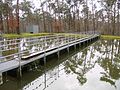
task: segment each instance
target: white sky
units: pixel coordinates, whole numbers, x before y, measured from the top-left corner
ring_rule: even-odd
[[[35,6],[35,8],[39,8],[40,6],[40,1],[42,2],[46,0],[27,0],[28,1],[34,2],[33,3]],[[101,7],[99,3],[98,4],[97,0],[93,0],[94,4],[96,4],[98,10],[99,9],[101,8]],[[89,3],[90,8],[89,6],[90,10],[92,10],[92,7]],[[20,0],[21,3],[23,0]],[[88,0],[88,2],[90,1],[92,0]],[[17,1],[18,0],[16,0],[16,1]]]
[[[44,0],[25,0],[27,1],[31,1],[34,5],[35,9],[34,7],[34,10],[40,8],[40,2],[46,1]],[[93,0],[93,4],[96,4],[96,10],[100,10],[101,8],[100,4],[96,1],[98,0]],[[89,9],[91,12],[92,8],[92,5],[90,4],[91,0],[88,0]],[[23,0],[19,0],[19,3],[23,2]],[[16,1],[18,0],[16,0],[12,3],[15,4],[16,4]],[[46,8],[43,9],[46,11]],[[20,12],[21,14],[22,16],[22,12]],[[82,10],[82,8],[79,9]],[[33,10],[32,9],[32,11],[33,11]]]

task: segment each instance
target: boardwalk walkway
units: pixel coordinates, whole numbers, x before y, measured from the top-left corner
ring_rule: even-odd
[[[11,51],[13,50],[17,51],[16,53],[7,55],[2,55],[2,57],[0,57],[1,62],[0,65],[0,72],[2,73],[19,67],[23,66],[41,58],[45,57],[54,53],[56,53],[64,49],[66,49],[72,46],[83,43],[91,42],[91,41],[99,38],[99,35],[95,34],[96,35],[89,35],[83,38],[80,37],[76,35],[75,36],[73,35],[69,36],[59,35],[56,36],[56,35],[40,37],[36,38],[29,38],[18,40],[20,39],[12,40],[13,41],[7,40],[8,41],[13,43],[0,42],[0,43],[4,44],[0,46],[2,48],[1,52]]]

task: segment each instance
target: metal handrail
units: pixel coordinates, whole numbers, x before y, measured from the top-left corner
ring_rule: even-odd
[[[14,58],[19,58],[19,56],[23,55],[21,56],[25,55],[26,52],[29,56],[30,55],[34,53],[34,51],[36,51],[37,49],[37,52],[41,52],[47,50],[49,50],[52,46],[52,48],[56,48],[63,45],[67,44],[74,41],[78,39],[79,39],[81,38],[74,36],[76,35],[67,35],[69,36],[61,35],[54,35],[52,36],[51,34],[50,38],[48,35],[47,37],[45,36],[43,37],[42,35],[43,40],[41,40],[41,37],[39,37],[33,39],[35,40],[30,40],[34,38],[29,38],[28,37],[25,41],[24,40],[22,44],[28,43],[27,44],[27,46],[23,46],[26,48],[22,50],[21,51],[20,43],[21,45],[21,41],[20,40],[22,39],[15,39],[20,41],[18,43],[14,43],[15,41],[12,43],[8,43],[10,44],[6,43],[6,45],[4,45],[0,46],[1,49],[0,50],[0,52],[3,52],[13,50],[17,50],[19,51],[14,53],[14,54],[7,55],[0,57],[3,59],[7,58],[11,57],[10,60],[13,60],[15,55],[16,57]],[[33,49],[29,50],[30,47],[34,48],[31,46],[35,46],[34,47],[36,46],[37,48],[36,50],[34,49],[33,52],[30,53],[30,51]],[[11,48],[13,44],[13,46],[16,45],[14,48]],[[42,46],[38,48],[37,46]],[[3,41],[4,44],[6,41]],[[1,60],[3,61],[5,60]],[[12,42],[12,39],[11,41]]]
[[[40,38],[40,37],[36,38],[37,40],[35,40],[35,38],[33,39],[33,38],[27,38],[27,39],[25,38],[26,39],[26,44],[27,42],[34,42],[35,41],[36,42],[36,41],[40,41],[40,39],[44,39],[46,37],[44,36],[44,38]],[[18,43],[12,43],[12,44],[2,45],[2,46],[0,46],[1,49],[2,47],[10,46],[10,45],[16,45],[16,44],[20,44],[19,42]],[[49,40],[49,39],[56,39],[57,37],[55,37],[55,34],[54,37],[46,38],[47,39]],[[2,41],[2,42],[7,42],[8,40],[5,41]],[[14,41],[15,39],[9,41],[13,41],[16,42]],[[18,40],[21,41],[21,39],[16,39]],[[27,39],[29,39],[28,41]],[[43,36],[42,36],[43,37]],[[33,39],[33,40],[32,39]]]

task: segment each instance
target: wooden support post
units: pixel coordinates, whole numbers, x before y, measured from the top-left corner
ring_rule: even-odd
[[[81,42],[79,42],[79,50],[81,46]]]
[[[91,42],[93,42],[93,39],[91,39]]]
[[[17,77],[18,79],[22,78],[22,71],[20,67],[17,69]]]
[[[87,42],[86,45],[88,45],[89,41],[90,40],[85,41]]]
[[[58,58],[59,60],[60,57],[60,52],[59,51],[57,52]]]
[[[34,65],[37,70],[37,66],[35,61],[34,60]]]
[[[89,38],[88,43],[90,43],[90,39]]]
[[[69,47],[67,47],[68,55],[69,53]]]
[[[90,39],[90,42],[92,42],[92,39]]]
[[[76,50],[76,43],[74,46],[75,50]],[[75,42],[77,39],[75,35],[75,37]]]
[[[91,40],[90,38],[90,42],[91,44]]]
[[[44,66],[46,66],[46,53],[44,53]]]
[[[75,43],[74,48],[76,51],[76,45]]]
[[[58,78],[59,76],[59,64],[60,56],[60,52],[57,52],[58,57],[57,61],[58,67]]]
[[[5,73],[2,73],[3,81],[3,83],[8,81],[7,76],[7,72],[3,72]]]
[[[1,72],[0,74],[0,85],[4,84],[3,83],[3,76]]]
[[[29,70],[32,71],[32,67],[30,63],[29,66]]]

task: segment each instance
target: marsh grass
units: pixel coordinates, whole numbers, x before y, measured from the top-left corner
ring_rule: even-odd
[[[83,38],[89,35],[84,35],[76,34],[62,33],[39,33],[35,34],[25,33],[21,33],[20,35],[16,34],[4,34],[3,37],[6,38],[11,38],[9,39],[15,38],[19,38],[32,37],[44,36],[49,35],[59,35],[70,36],[74,36],[79,38]]]
[[[35,34],[25,33],[21,33],[20,35],[16,34],[4,34],[3,37],[8,38],[18,38],[31,37],[44,36],[48,35],[52,35],[52,33],[39,33]]]
[[[120,36],[116,36],[108,35],[101,35],[101,39],[116,39],[120,40]]]

